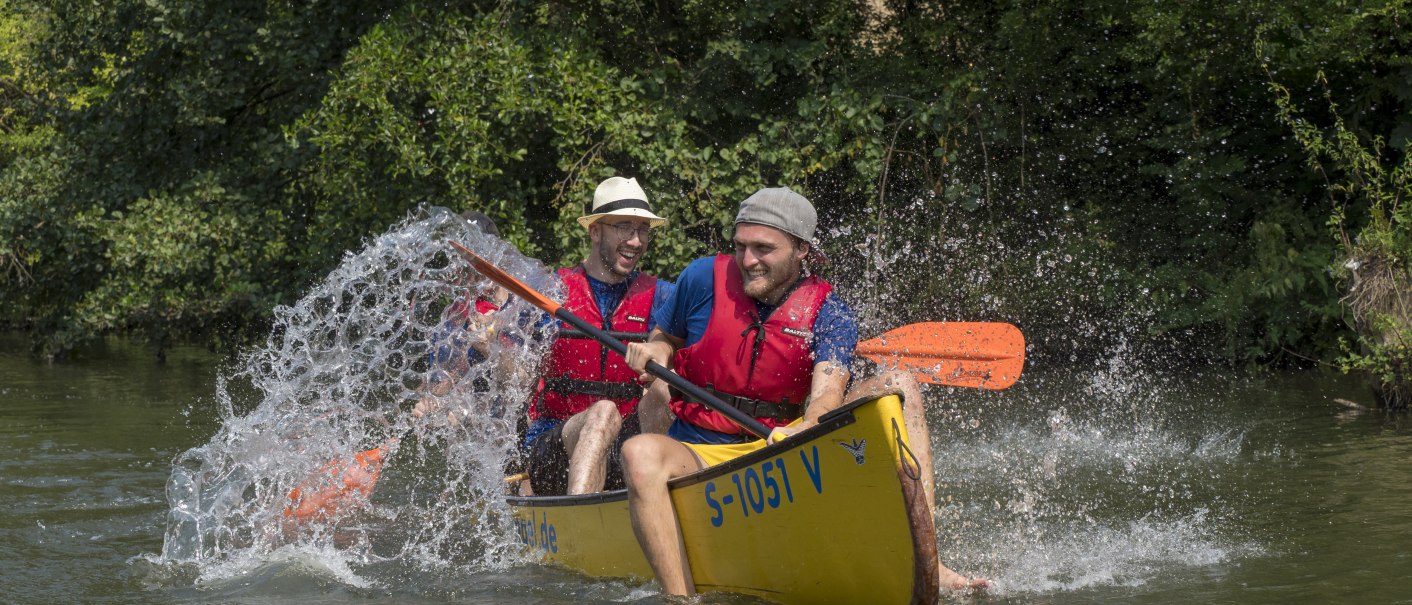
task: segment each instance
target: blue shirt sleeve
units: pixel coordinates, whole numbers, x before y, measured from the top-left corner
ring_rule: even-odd
[[[858,327],[855,315],[849,306],[831,292],[826,298],[815,321],[811,346],[815,362],[832,361],[846,368],[851,368],[855,355],[858,338]]]
[[[705,257],[691,262],[679,276],[673,292],[654,313],[655,325],[668,334],[683,339],[688,346],[699,340],[704,332],[713,302],[714,257]]]
[[[652,306],[652,312],[647,326],[649,333],[656,327],[659,310],[668,305],[675,293],[676,289],[676,283],[664,279],[658,278]]]

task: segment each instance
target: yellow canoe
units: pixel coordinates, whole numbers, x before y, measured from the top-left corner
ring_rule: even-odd
[[[857,401],[825,416],[819,425],[792,438],[736,460],[672,481],[671,496],[679,517],[696,590],[743,593],[786,604],[831,603],[935,603],[938,595],[937,550],[934,524],[908,443],[899,396]],[[581,496],[509,498],[517,538],[528,547],[542,551],[545,560],[596,577],[653,577],[631,529],[624,490]]]

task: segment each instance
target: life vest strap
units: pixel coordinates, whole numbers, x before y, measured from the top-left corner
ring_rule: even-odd
[[[549,377],[544,379],[545,391],[568,395],[577,394],[583,394],[618,400],[636,399],[641,398],[643,391],[642,387],[633,383],[612,382],[576,379],[561,377]]]
[[[781,421],[790,422],[802,416],[804,406],[791,404],[787,399],[780,403],[772,402],[725,393],[708,386],[703,389],[728,405],[741,411],[750,416],[758,418],[769,418]],[[670,390],[674,399],[685,400],[692,400],[673,386]]]
[[[605,331],[606,334],[618,340],[625,342],[645,342],[649,334],[645,332]],[[558,332],[558,338],[564,338],[586,340],[596,340],[596,338],[580,330],[569,328],[561,328]]]

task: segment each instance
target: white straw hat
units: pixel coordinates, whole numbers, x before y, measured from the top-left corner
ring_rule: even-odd
[[[586,214],[578,218],[578,222],[586,228],[594,222],[605,216],[627,216],[648,219],[653,229],[667,224],[667,219],[658,216],[652,212],[645,193],[634,178],[611,177],[599,184],[595,191],[593,202]]]

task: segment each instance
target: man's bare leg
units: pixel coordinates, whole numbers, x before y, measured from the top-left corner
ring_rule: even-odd
[[[638,405],[637,412],[642,433],[665,434],[674,418],[669,408],[670,395],[668,382],[662,380],[656,380],[646,390]]]
[[[679,442],[660,434],[643,434],[630,439],[623,445],[623,462],[628,492],[629,511],[634,533],[664,593],[672,595],[694,595],[694,585],[677,517],[671,503],[667,483],[670,479],[688,474],[703,468],[703,464],[689,448]]]
[[[615,402],[600,399],[587,409],[572,416],[565,422],[562,433],[569,460],[567,494],[572,495],[603,491],[607,472],[609,451],[617,437],[622,421]]]
[[[899,370],[890,370],[857,383],[844,398],[846,402],[890,392],[901,393],[903,398],[903,416],[907,429],[909,446],[918,463],[925,495],[929,510],[935,511],[935,476],[929,431],[925,416],[924,400],[918,382],[910,373]],[[938,572],[941,586],[951,590],[963,590],[973,588],[985,588],[990,586],[989,580],[982,577],[963,576],[939,561]]]

